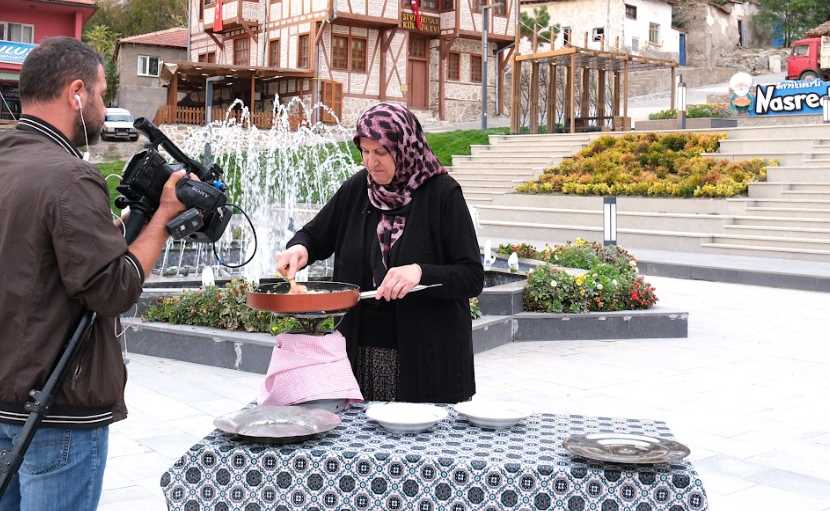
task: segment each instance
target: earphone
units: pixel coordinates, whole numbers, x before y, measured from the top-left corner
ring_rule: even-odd
[[[82,156],[84,161],[89,161],[90,158],[88,137],[84,119],[83,114],[83,106],[82,101],[80,95],[76,94],[75,93],[74,97],[78,106],[85,138],[86,148]]]

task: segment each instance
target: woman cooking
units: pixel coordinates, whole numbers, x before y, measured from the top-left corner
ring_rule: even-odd
[[[358,121],[354,141],[362,153],[364,168],[344,183],[319,213],[292,238],[278,258],[278,270],[289,279],[302,267],[335,254],[333,280],[359,285],[362,291],[377,289],[377,300],[364,300],[347,314],[339,329],[345,337],[351,364],[365,400],[453,403],[468,400],[475,392],[469,298],[477,296],[483,288],[484,277],[475,230],[459,184],[442,167],[428,145],[418,120],[405,106],[383,102],[365,111]],[[410,293],[417,284],[440,286]]]

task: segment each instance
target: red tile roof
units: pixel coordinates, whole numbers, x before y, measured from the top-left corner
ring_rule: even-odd
[[[159,46],[187,48],[187,28],[178,27],[150,33],[137,35],[120,39],[117,44],[138,44]]]

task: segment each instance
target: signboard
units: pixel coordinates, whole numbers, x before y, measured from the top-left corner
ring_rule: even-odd
[[[401,11],[401,28],[407,30],[416,31],[433,34],[440,34],[440,18],[421,14],[421,23],[420,30],[416,25],[416,15],[413,13]]]
[[[25,59],[28,55],[37,45],[24,43],[5,41],[0,41],[0,62],[5,63],[18,64],[22,65]]]
[[[817,79],[806,81],[785,81],[777,84],[757,85],[756,91],[752,106],[748,112],[750,116],[803,115],[822,115],[821,99],[830,94],[830,83]]]

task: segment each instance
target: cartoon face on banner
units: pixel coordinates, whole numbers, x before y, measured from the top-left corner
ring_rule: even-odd
[[[752,76],[744,72],[739,72],[732,76],[729,82],[729,87],[731,92],[730,103],[733,108],[739,112],[746,112],[752,104],[752,96],[750,93],[752,86],[753,80]]]

